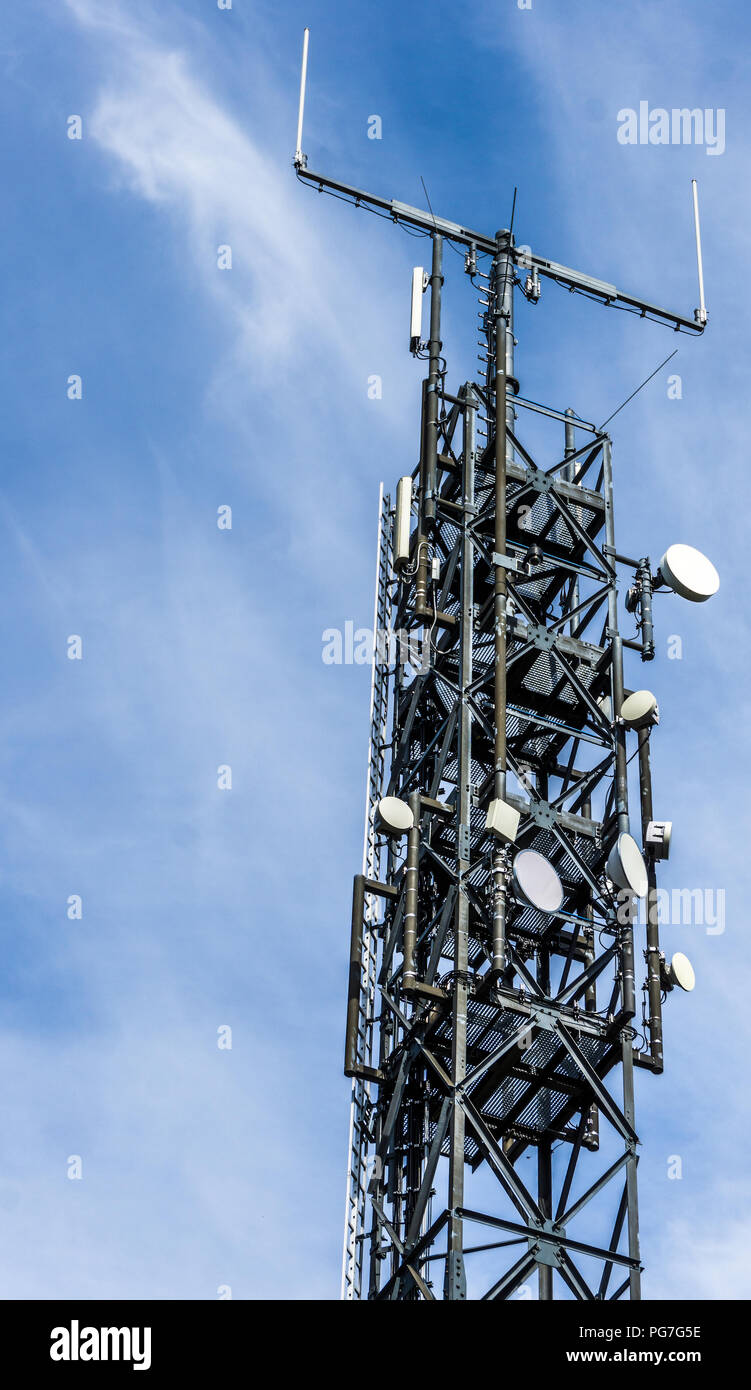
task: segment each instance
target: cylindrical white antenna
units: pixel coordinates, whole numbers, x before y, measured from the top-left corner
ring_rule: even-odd
[[[700,304],[694,316],[697,323],[705,325],[708,317],[705,304],[702,256],[698,202],[697,183],[695,177],[692,182],[693,205],[697,256]]]
[[[298,120],[296,148],[294,162],[296,166],[304,165],[305,157],[302,152],[302,135],[307,69],[309,30],[306,26],[304,30],[301,76],[300,86]]]

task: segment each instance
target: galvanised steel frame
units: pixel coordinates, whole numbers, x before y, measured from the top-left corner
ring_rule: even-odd
[[[634,1066],[662,1071],[662,993],[654,856],[645,843],[650,886],[641,1038],[637,1016],[633,914],[604,871],[617,835],[629,829],[627,729],[617,717],[624,698],[624,645],[652,657],[651,613],[644,597],[641,640],[623,639],[618,626],[618,563],[632,567],[648,588],[649,565],[616,553],[609,435],[573,415],[522,400],[514,371],[514,290],[520,256],[507,230],[491,241],[452,224],[310,173],[301,157],[298,176],[419,226],[431,235],[430,324],[409,565],[393,568],[391,499],[380,499],[375,629],[418,630],[429,644],[429,661],[418,666],[374,660],[364,862],[354,881],[345,1070],[353,1080],[342,1297],[349,1299],[507,1299],[536,1274],[539,1298],[640,1298]],[[466,269],[482,289],[483,379],[449,392],[440,332],[443,237],[468,246]],[[534,848],[554,864],[566,892],[561,910],[551,915],[531,907],[515,886],[510,860],[520,848]],[[611,303],[619,301],[682,331],[704,327],[620,294],[612,287],[527,253],[525,267]],[[405,842],[378,835],[375,808],[387,793],[408,802],[415,820]],[[513,848],[486,831],[486,809],[494,797],[510,803],[522,816]],[[638,733],[642,835],[652,815],[648,730]],[[526,444],[521,416],[534,411],[556,432],[545,458]],[[493,255],[488,276],[477,271],[477,252]]]

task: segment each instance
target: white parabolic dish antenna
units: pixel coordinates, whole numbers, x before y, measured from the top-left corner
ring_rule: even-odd
[[[628,726],[635,729],[641,729],[656,721],[658,705],[657,700],[653,693],[647,690],[635,691],[625,699],[621,707],[621,717]]]
[[[564,895],[561,881],[554,866],[539,852],[532,850],[522,850],[515,857],[513,864],[513,877],[518,890],[530,905],[544,912],[557,912],[561,907]]]
[[[683,952],[677,952],[672,955],[669,970],[669,976],[675,985],[686,991],[692,991],[695,986],[695,973],[688,957]]]
[[[606,870],[609,877],[616,885],[624,890],[632,893],[639,898],[646,896],[648,888],[648,881],[646,865],[636,842],[628,832],[622,832],[614,844],[607,861]]]
[[[704,602],[718,591],[720,584],[718,572],[710,560],[695,548],[684,544],[674,544],[669,547],[660,561],[658,573],[667,585],[685,599],[695,602]]]
[[[392,796],[386,796],[379,801],[377,809],[377,827],[387,834],[396,837],[403,835],[413,828],[414,822],[414,817],[411,809],[408,804],[399,798]]]

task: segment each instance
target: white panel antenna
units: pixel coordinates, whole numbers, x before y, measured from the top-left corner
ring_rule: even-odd
[[[394,567],[398,570],[402,568],[409,562],[410,554],[412,492],[412,477],[408,475],[399,479],[397,486],[394,534]]]
[[[410,333],[410,350],[414,355],[419,351],[422,341],[422,297],[427,286],[428,280],[427,272],[421,267],[414,267],[412,274]]]

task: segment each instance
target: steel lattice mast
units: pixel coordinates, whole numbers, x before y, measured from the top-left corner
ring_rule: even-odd
[[[342,1296],[348,1299],[508,1298],[536,1273],[539,1298],[640,1298],[634,1067],[662,1072],[662,993],[674,984],[660,948],[655,863],[665,853],[653,818],[649,747],[654,718],[625,719],[624,647],[653,658],[651,593],[668,572],[619,554],[616,546],[610,437],[573,413],[527,401],[521,396],[514,363],[514,292],[526,268],[526,298],[538,299],[540,275],[685,331],[701,332],[707,319],[703,304],[692,321],[619,293],[616,287],[517,249],[510,230],[488,238],[405,205],[375,197],[309,170],[298,139],[298,177],[424,230],[432,239],[429,339],[412,347],[426,362],[418,465],[396,502],[380,495],[374,633],[403,632],[422,637],[424,661],[394,661],[375,643],[364,860],[354,880],[345,1069],[353,1081]],[[482,380],[449,390],[441,333],[442,252],[445,237],[466,248],[465,270],[481,290]],[[618,888],[614,857],[629,840],[638,821],[647,912],[642,1003],[637,1000],[634,895]],[[524,850],[543,856],[562,886],[562,902],[545,911],[524,893],[517,859]],[[639,619],[636,639],[619,634],[618,567],[633,571],[627,606]],[[525,442],[525,421],[533,411],[551,431],[544,458]],[[640,814],[630,816],[627,762],[638,754]],[[397,798],[406,814],[402,836],[379,811],[385,797]]]

